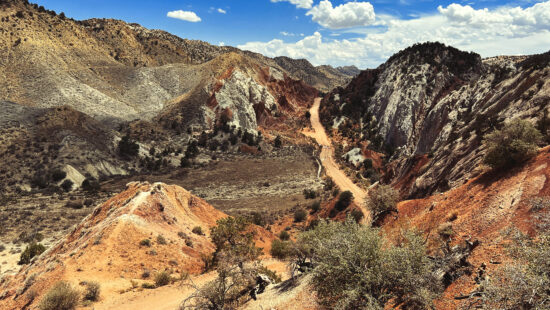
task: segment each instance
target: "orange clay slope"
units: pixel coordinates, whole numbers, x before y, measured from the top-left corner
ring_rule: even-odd
[[[398,204],[399,213],[388,215],[382,226],[389,236],[397,236],[402,227],[415,227],[428,236],[427,243],[431,250],[436,251],[442,243],[437,231],[440,225],[447,222],[451,223],[453,233],[451,246],[462,243],[466,240],[478,240],[480,244],[467,259],[472,265],[472,274],[462,276],[449,286],[436,303],[437,309],[456,309],[462,301],[455,300],[456,296],[470,293],[476,286],[474,279],[481,265],[485,263],[489,275],[494,269],[506,264],[509,260],[506,256],[505,245],[510,243],[510,239],[502,232],[509,228],[516,228],[533,236],[536,232],[536,225],[541,214],[550,212],[548,208],[536,211],[531,209],[533,199],[540,197],[550,198],[550,147],[542,148],[536,157],[519,167],[498,172],[489,171],[455,189],[423,199],[404,201]]]
[[[162,184],[130,183],[125,191],[115,196],[99,207],[61,241],[43,254],[30,265],[23,267],[18,274],[3,281],[0,288],[0,309],[18,309],[37,304],[48,289],[58,280],[66,280],[76,286],[83,281],[98,281],[101,285],[103,300],[119,295],[123,291],[147,281],[151,283],[156,273],[169,269],[174,276],[184,273],[196,274],[202,271],[204,265],[200,255],[210,253],[215,249],[208,236],[209,228],[216,224],[217,220],[226,216],[201,199],[192,195],[181,187]],[[200,226],[205,235],[194,234],[191,229]],[[143,240],[150,240],[150,246],[140,244]],[[143,274],[150,272],[150,277],[145,280]],[[34,301],[30,300],[31,295],[37,295]]]

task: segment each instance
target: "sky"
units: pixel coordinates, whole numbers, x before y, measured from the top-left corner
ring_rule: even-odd
[[[216,45],[229,45],[271,56],[284,56],[307,59],[315,65],[329,64],[334,66],[355,65],[362,69],[377,67],[393,54],[415,43],[430,41],[438,41],[464,50],[477,52],[483,57],[542,53],[550,50],[550,0],[477,0],[466,1],[396,0],[347,1],[342,0],[119,0],[34,0],[39,4],[76,19],[101,18],[113,18],[140,24],[147,28],[164,30],[183,38],[203,40]]]

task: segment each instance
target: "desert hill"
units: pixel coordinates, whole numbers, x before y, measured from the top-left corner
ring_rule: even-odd
[[[67,280],[76,285],[82,281],[99,281],[102,285],[104,296],[111,296],[121,290],[132,288],[132,281],[144,282],[153,281],[155,274],[170,269],[174,276],[190,273],[195,274],[199,273],[205,268],[200,256],[210,254],[214,248],[208,236],[210,227],[216,224],[216,220],[226,216],[199,198],[192,195],[180,187],[161,184],[135,183],[128,184],[127,190],[113,197],[97,208],[65,237],[13,277],[3,281],[1,308],[6,309],[14,309],[30,305],[28,296],[31,291],[40,296],[57,281],[62,279]],[[192,232],[195,227],[201,227],[203,233]]]

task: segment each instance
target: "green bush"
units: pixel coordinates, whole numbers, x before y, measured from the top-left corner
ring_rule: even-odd
[[[358,224],[364,217],[363,211],[356,209],[351,212],[351,216]]]
[[[140,241],[140,245],[143,246],[150,247],[151,245],[151,240],[149,239],[144,239]]]
[[[302,209],[299,209],[295,211],[294,216],[294,221],[297,222],[303,222],[307,217],[307,213],[306,211]]]
[[[497,130],[486,136],[483,142],[487,150],[484,160],[485,163],[494,168],[517,164],[522,162],[530,158],[536,154],[538,148],[537,144],[541,141],[542,137],[541,133],[529,122],[524,120],[516,119],[505,125],[502,130]]]
[[[374,223],[388,213],[393,211],[397,211],[397,203],[399,200],[399,192],[391,187],[390,185],[380,185],[375,188],[370,190],[369,191],[368,196],[366,200],[366,204],[367,208],[371,210]]]
[[[290,238],[290,234],[286,231],[283,230],[279,235],[279,238],[284,241],[289,240]]]
[[[74,183],[70,180],[68,179],[62,182],[61,187],[65,192],[67,192],[71,191]]]
[[[345,191],[341,193],[337,202],[336,203],[335,207],[338,211],[342,211],[344,210],[350,205],[354,198],[352,193],[349,191]]]
[[[166,245],[167,243],[167,242],[166,238],[162,235],[158,235],[157,238],[157,243],[161,245]]]
[[[197,226],[193,228],[192,231],[195,234],[200,235],[204,235],[204,233],[202,229],[202,227],[198,226]]]
[[[217,226],[211,228],[211,237],[212,241],[216,247],[216,249],[213,255],[213,263],[217,264],[220,257],[231,258],[230,260],[236,260],[242,262],[255,259],[261,254],[261,249],[256,247],[253,238],[255,233],[248,231],[249,223],[244,217],[227,217],[217,221]]]
[[[119,155],[123,157],[128,159],[137,156],[139,153],[140,146],[134,141],[127,135],[126,135],[119,141],[118,148]]]
[[[329,308],[344,309],[383,309],[391,299],[393,305],[398,305],[404,309],[429,309],[436,289],[432,275],[433,265],[427,255],[422,236],[412,232],[406,232],[400,245],[392,245],[383,239],[378,229],[356,223],[353,219],[349,218],[344,222],[322,221],[313,229],[299,235],[296,247],[301,254],[307,256],[313,264],[313,288],[321,302]]]
[[[43,253],[46,249],[42,244],[33,242],[27,246],[20,256],[20,259],[18,263],[19,265],[28,264],[30,263],[32,258],[39,255]]]
[[[67,282],[61,281],[55,284],[46,294],[39,304],[39,310],[71,310],[76,308],[79,302],[80,298],[80,293],[75,289]]]
[[[291,255],[292,253],[292,243],[289,241],[283,241],[276,239],[274,240],[273,240],[270,252],[271,256],[276,258],[283,259]]]
[[[94,302],[99,300],[100,292],[100,284],[97,282],[91,281],[93,282],[87,282],[86,285],[86,289],[84,293],[84,300],[90,301]]]
[[[62,170],[58,169],[57,169],[53,171],[52,170],[51,175],[52,181],[57,182],[61,181],[61,180],[65,179],[66,175],[66,172]]]
[[[319,211],[321,207],[320,201],[315,201],[310,207],[313,213],[315,213]]]

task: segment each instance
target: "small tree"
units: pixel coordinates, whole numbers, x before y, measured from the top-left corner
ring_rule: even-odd
[[[397,211],[397,203],[399,200],[399,193],[389,185],[381,185],[373,189],[369,190],[368,196],[365,203],[367,207],[371,210],[373,217],[373,221],[375,222],[390,212]]]
[[[274,141],[274,145],[276,148],[280,148],[282,146],[282,142],[280,136],[276,136],[275,140]]]
[[[119,142],[118,147],[118,151],[120,156],[127,159],[137,156],[139,153],[140,146],[127,135],[125,135]]]
[[[29,244],[21,254],[20,259],[18,263],[19,265],[28,264],[30,263],[32,258],[39,255],[43,253],[46,249],[42,244],[32,242],[34,243]]]
[[[283,241],[276,239],[274,240],[273,240],[270,252],[271,256],[277,258],[282,259],[286,258],[292,254],[292,242],[290,241]]]
[[[505,125],[502,130],[497,130],[486,136],[483,142],[487,150],[484,160],[484,162],[494,168],[517,164],[522,162],[530,158],[535,155],[538,147],[537,144],[541,141],[542,137],[541,133],[529,122],[524,120],[516,119]]]
[[[66,192],[68,192],[72,190],[74,184],[71,180],[67,179],[61,184],[61,188]]]
[[[249,224],[244,217],[227,217],[217,221],[217,226],[211,228],[211,237],[212,241],[216,247],[214,254],[214,263],[217,263],[221,256],[229,257],[233,260],[240,261],[247,261],[256,259],[262,251],[255,246],[253,238],[254,234],[249,231],[247,231]]]
[[[307,213],[306,211],[302,209],[299,209],[295,211],[294,216],[294,221],[297,222],[303,222],[307,217]]]
[[[336,203],[335,208],[340,211],[342,211],[344,210],[350,205],[354,198],[352,193],[349,191],[345,191],[341,193],[337,202]]]

